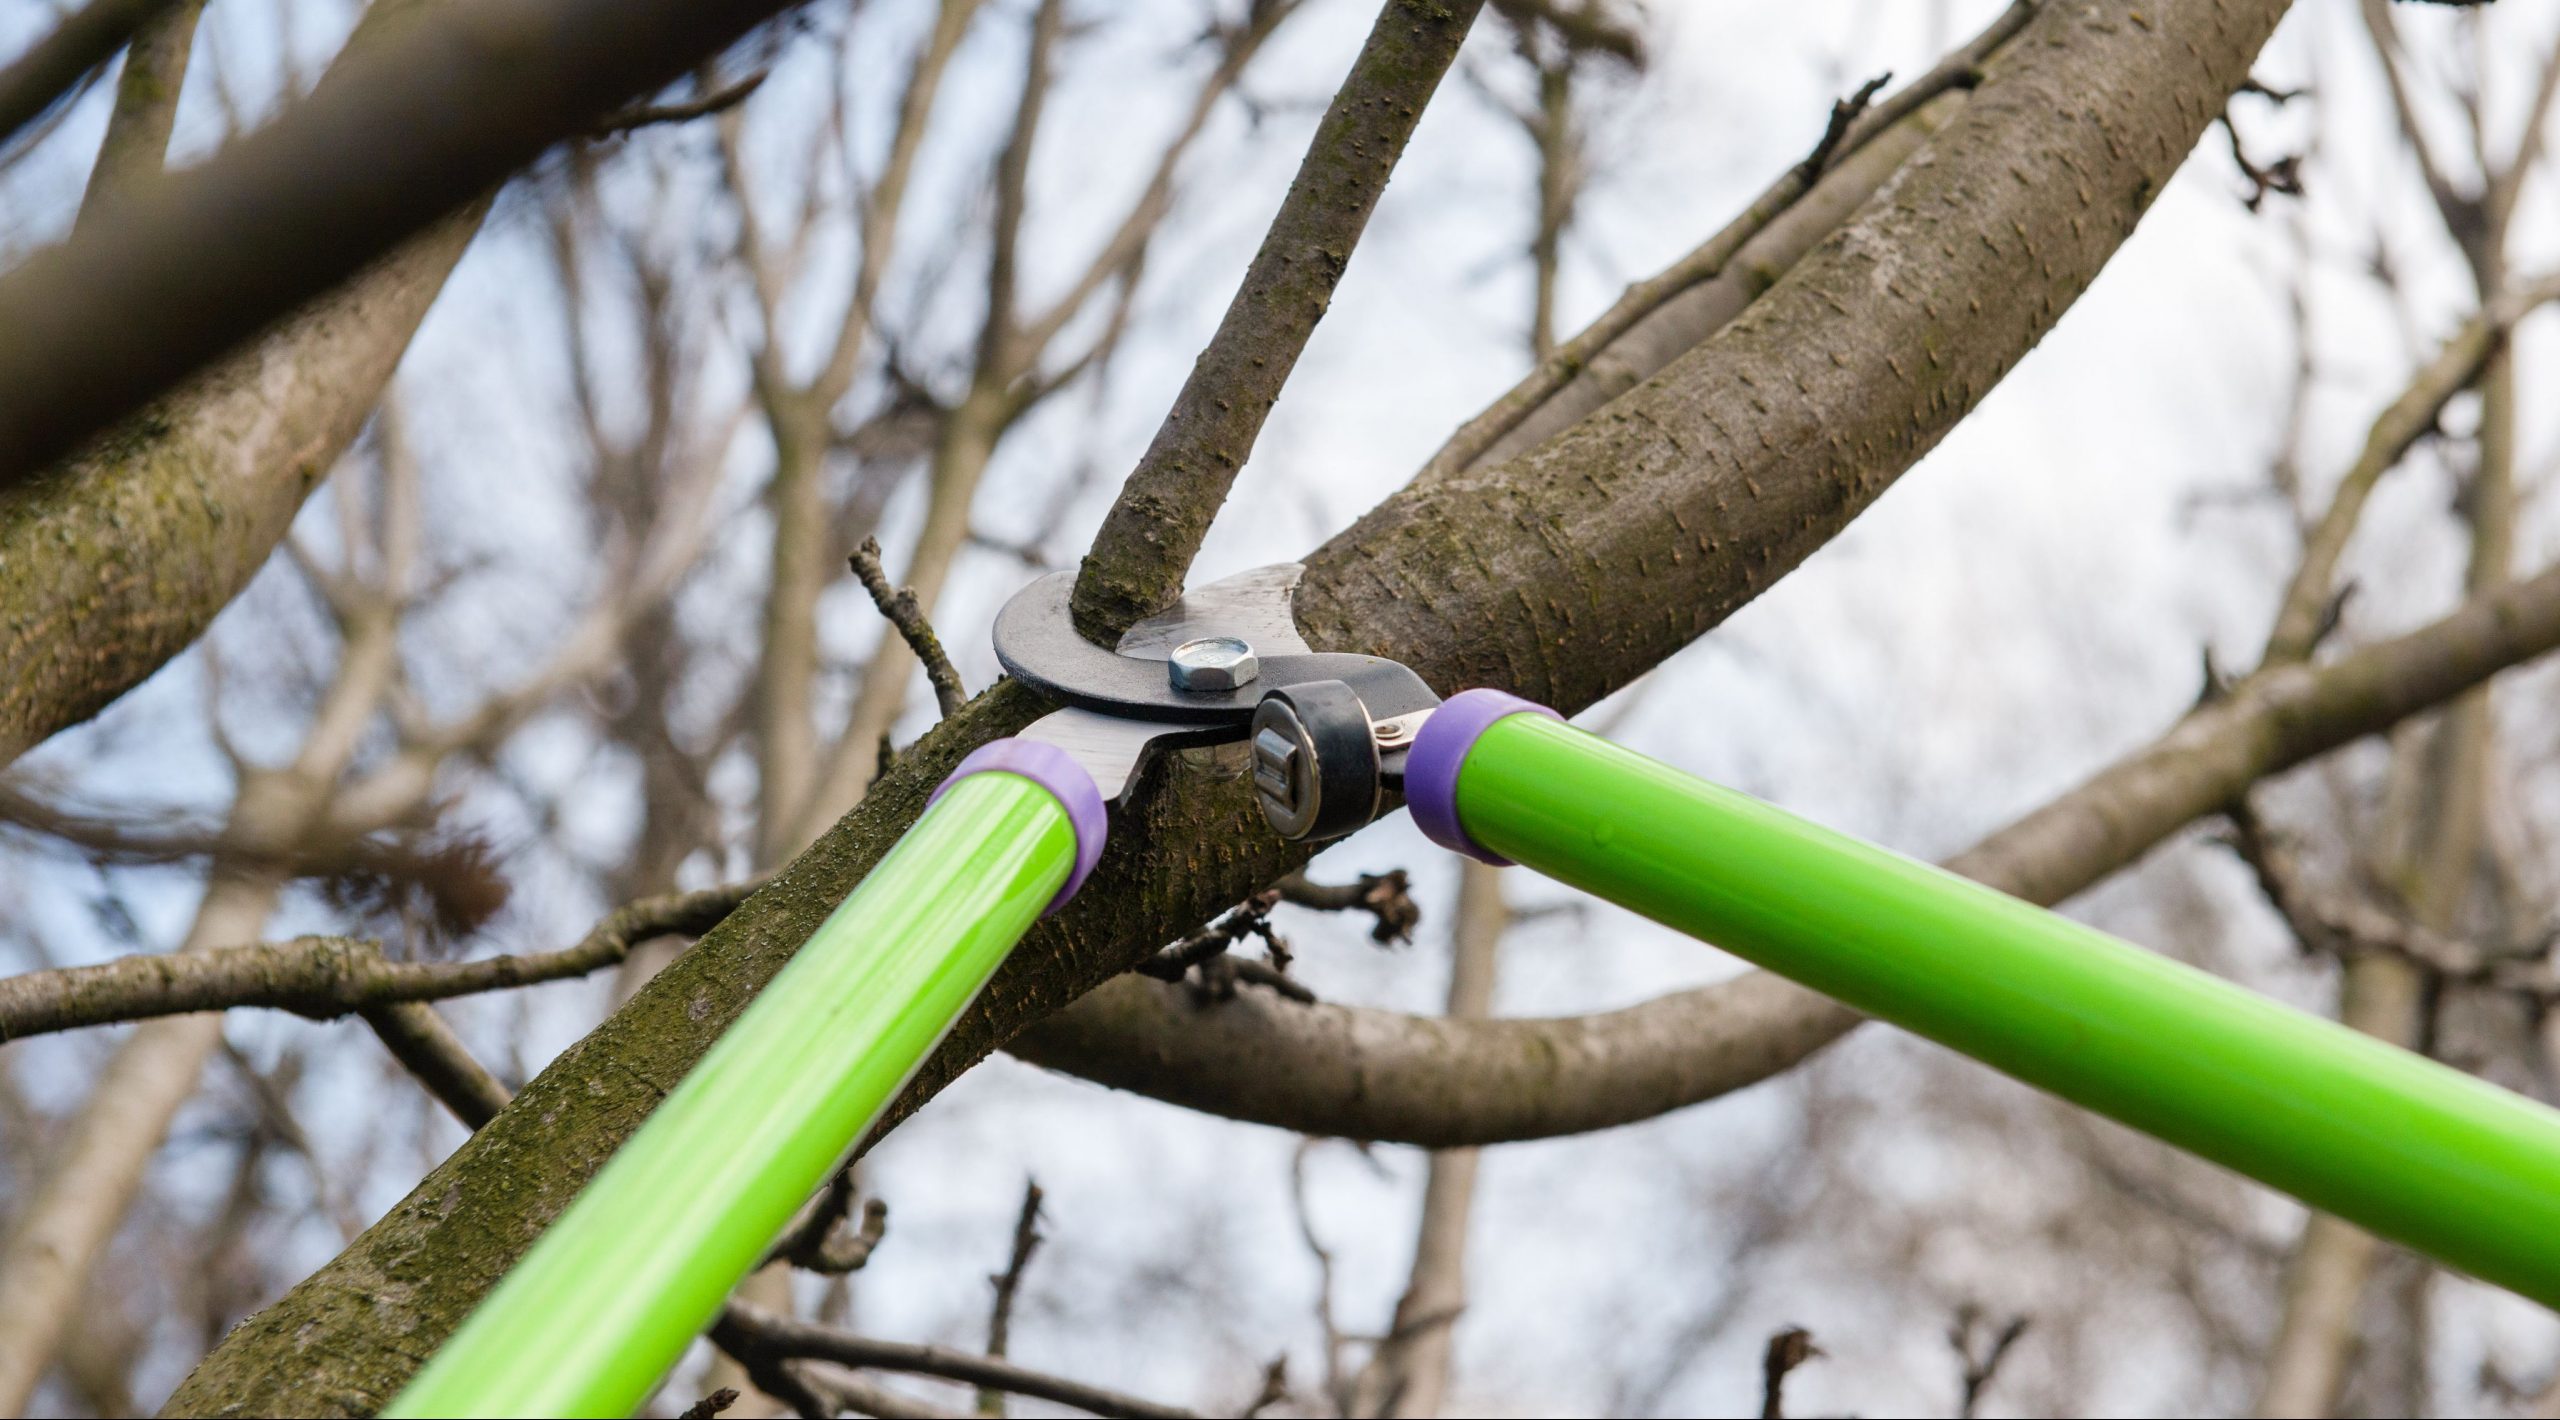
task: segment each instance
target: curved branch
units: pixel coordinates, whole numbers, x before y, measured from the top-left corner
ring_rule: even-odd
[[[1758,971],[1614,1012],[1572,1018],[1463,1021],[1333,1005],[1300,1005],[1254,992],[1205,1008],[1187,993],[1133,977],[1115,981],[1017,1037],[1005,1048],[1028,1061],[1201,1111],[1305,1132],[1442,1147],[1533,1139],[1623,1125],[1714,1098],[1784,1071],[1855,1026],[1861,1017],[1824,997]],[[2560,647],[2560,570],[2481,599],[2429,627],[2325,665],[2267,671],[2189,714],[2165,735],[1946,862],[1949,869],[2040,904],[2056,904],[2134,862],[2194,819],[2220,811],[2250,785],[2461,694],[2502,669]]]
[[[1940,98],[1978,83],[1983,65],[2034,16],[2035,0],[2017,0],[1982,32],[1912,83],[1858,117],[1828,146],[1780,175],[1732,222],[1655,276],[1630,286],[1605,314],[1545,358],[1520,382],[1454,433],[1416,476],[1421,481],[1441,479],[1501,460],[1543,442],[1640,382],[1729,321],[1884,184],[1929,136],[1950,120],[1961,98]]]

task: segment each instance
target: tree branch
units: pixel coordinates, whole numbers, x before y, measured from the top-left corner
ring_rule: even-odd
[[[468,1129],[478,1130],[504,1108],[512,1093],[472,1056],[444,1019],[424,1000],[410,1000],[364,1006],[359,1012],[388,1050],[440,1102]]]
[[[853,1367],[927,1375],[1050,1401],[1097,1414],[1191,1420],[1194,1412],[1023,1368],[1003,1361],[943,1346],[888,1341],[858,1336],[733,1303],[724,1314],[724,1330],[736,1341],[772,1356],[827,1361]]]
[[[1305,1132],[1442,1147],[1515,1141],[1613,1127],[1714,1098],[1783,1072],[1859,1023],[1847,1008],[1763,972],[1590,1017],[1463,1022],[1336,1005],[1304,1006],[1246,995],[1205,1010],[1186,994],[1119,980],[1016,1037],[1006,1049],[1027,1060],[1197,1110]],[[2503,669],[2560,647],[2560,570],[2480,599],[2433,625],[2316,667],[2297,664],[2264,671],[2188,714],[2161,737],[1945,862],[1948,869],[2041,905],[2054,905],[2134,862],[2192,821],[2220,811],[2249,785],[2461,695]]]
[[[1874,193],[1950,114],[1939,97],[1977,85],[1984,65],[2035,14],[2035,0],[2017,0],[1974,39],[1946,56],[1922,77],[1857,118],[1832,146],[1810,187],[1806,164],[1795,165],[1773,182],[1734,221],[1655,276],[1630,286],[1605,314],[1545,358],[1515,386],[1456,431],[1417,474],[1417,483],[1449,478],[1536,446],[1636,384],[1712,334]]]
[[[1332,100],[1287,195],[1223,320],[1106,518],[1082,566],[1071,604],[1081,632],[1107,645],[1131,624],[1178,597],[1191,562],[1321,315],[1417,121],[1468,32],[1482,0],[1446,0],[1426,7],[1388,0],[1345,82]]]
[[[759,883],[744,883],[641,900],[615,910],[571,948],[549,953],[498,956],[450,963],[390,961],[375,942],[343,937],[305,937],[282,943],[128,957],[96,966],[39,971],[0,979],[0,1040],[117,1022],[247,1006],[275,1007],[321,1020],[400,1002],[420,1002],[571,978],[619,963],[638,942],[665,935],[701,936],[722,921]]]
[[[124,417],[259,330],[482,195],[559,139],[588,130],[620,103],[671,82],[786,6],[785,0],[707,6],[688,0],[458,0],[429,12],[404,14],[386,28],[385,42],[350,53],[289,113],[206,162],[119,203],[117,216],[33,256],[0,282],[0,491],[28,480],[47,462]]]
[[[888,620],[922,665],[932,686],[940,713],[946,717],[956,712],[968,699],[966,689],[921,605],[913,589],[896,589],[883,569],[881,548],[876,538],[868,536],[850,559],[851,568],[883,617]]]
[[[0,71],[0,142],[5,142],[42,114],[91,71],[108,62],[143,26],[175,0],[91,0]]]
[[[135,31],[128,47],[108,123],[74,225],[93,221],[112,195],[161,176],[204,0],[173,0]]]

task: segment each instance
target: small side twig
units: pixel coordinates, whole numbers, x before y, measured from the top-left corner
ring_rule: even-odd
[[[851,1168],[839,1169],[813,1207],[770,1249],[765,1264],[780,1262],[825,1275],[840,1276],[865,1267],[885,1236],[889,1205],[877,1197],[864,1201],[860,1225],[848,1226],[857,1189]]]
[[[635,105],[608,115],[594,125],[586,136],[591,139],[601,139],[623,135],[642,128],[685,122],[716,115],[742,103],[759,89],[769,76],[769,70],[759,70],[741,79],[690,100],[658,105]]]
[[[1276,881],[1273,886],[1285,903],[1318,911],[1363,911],[1372,915],[1371,939],[1379,945],[1408,944],[1420,919],[1420,909],[1411,896],[1407,871],[1395,869],[1382,874],[1362,874],[1356,881],[1339,885],[1316,883],[1301,872],[1293,872]]]
[[[1784,1412],[1782,1393],[1785,1380],[1794,1369],[1823,1354],[1814,1343],[1809,1331],[1800,1327],[1789,1327],[1772,1335],[1764,1352],[1761,1420],[1783,1420]]]
[[[966,690],[912,588],[896,588],[887,577],[878,540],[869,536],[850,558],[851,568],[877,607],[917,657],[932,685],[940,713],[947,717],[962,707],[968,699]]]
[[[1982,1318],[1975,1307],[1960,1308],[1949,1338],[1963,1366],[1962,1391],[1958,1413],[1962,1420],[1973,1420],[1982,1396],[1998,1373],[2001,1364],[2030,1325],[2030,1318],[2020,1314],[1988,1335],[1987,1344],[1976,1344]]]
[[[1839,150],[1854,124],[1866,111],[1874,97],[1892,79],[1891,71],[1886,71],[1865,83],[1851,95],[1834,102],[1823,134],[1807,157],[1795,170],[1800,184],[1809,186],[1819,177]]]
[[[1276,886],[1254,895],[1207,927],[1166,948],[1132,969],[1159,980],[1180,984],[1196,969],[1200,972],[1193,994],[1204,1003],[1231,999],[1240,980],[1267,986],[1303,1003],[1313,1003],[1314,994],[1285,974],[1289,951],[1269,921],[1269,915],[1282,899],[1282,890]],[[1253,962],[1229,957],[1229,948],[1248,937],[1260,938],[1272,954],[1271,962]]]
[[[1008,1354],[1012,1316],[1023,1275],[1043,1240],[1039,1227],[1043,1192],[1035,1180],[1028,1179],[1012,1237],[1006,1268],[988,1278],[993,1289],[986,1355],[1001,1362]],[[1005,1414],[1004,1391],[996,1386],[981,1386],[976,1407],[981,1415],[1000,1416]]]
[[[2252,188],[2242,199],[2246,208],[2253,213],[2258,211],[2270,193],[2299,197],[2304,193],[2300,173],[2301,155],[2289,154],[2261,167],[2249,157],[2235,123],[2226,111],[2219,120],[2228,137],[2231,157]]]
[[[679,1420],[708,1420],[727,1411],[739,1400],[740,1394],[735,1388],[721,1387],[704,1396],[680,1413]]]

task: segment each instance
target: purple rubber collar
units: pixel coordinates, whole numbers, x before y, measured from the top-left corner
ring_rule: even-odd
[[[1030,780],[1049,791],[1067,813],[1076,841],[1075,860],[1067,879],[1044,911],[1044,916],[1056,912],[1078,891],[1100,858],[1107,830],[1105,802],[1093,778],[1066,751],[1047,743],[1004,737],[977,748],[936,788],[928,802],[928,808],[961,779],[982,772],[1007,772]]]
[[[1415,823],[1431,841],[1443,847],[1498,867],[1512,862],[1471,839],[1460,822],[1455,799],[1460,768],[1480,735],[1496,721],[1517,713],[1533,713],[1562,721],[1556,711],[1496,689],[1478,688],[1454,695],[1430,714],[1407,755],[1405,793]]]

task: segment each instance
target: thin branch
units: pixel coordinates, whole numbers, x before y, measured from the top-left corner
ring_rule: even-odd
[[[578,944],[558,952],[499,956],[447,963],[386,960],[377,942],[343,937],[305,937],[279,943],[128,957],[95,966],[38,971],[0,979],[0,1040],[129,1020],[250,1006],[274,1007],[321,1020],[399,1002],[434,1000],[571,978],[620,963],[637,943],[664,935],[698,936],[715,926],[760,884],[751,882],[639,900],[608,915]]]
[[[360,1014],[393,1056],[468,1129],[478,1130],[504,1108],[512,1093],[474,1058],[438,1012],[426,1001],[402,1001],[365,1007]]]
[[[1800,1327],[1788,1327],[1772,1335],[1765,1348],[1762,1365],[1763,1377],[1761,1420],[1784,1420],[1783,1387],[1788,1375],[1803,1364],[1823,1354],[1814,1343],[1810,1332]]]
[[[1949,1339],[1963,1367],[1958,1415],[1964,1420],[1971,1420],[1978,1412],[1982,1397],[1997,1375],[2002,1364],[2030,1325],[2030,1318],[2021,1314],[1989,1334],[1986,1344],[1978,1344],[1977,1337],[1982,1319],[1977,1309],[1969,1306],[1960,1309]]]
[[[1165,420],[1107,515],[1082,568],[1071,602],[1077,626],[1103,643],[1179,595],[1187,570],[1332,294],[1419,117],[1463,41],[1482,0],[1449,0],[1427,7],[1389,0],[1313,137],[1301,167],[1217,331],[1192,369]]]
[[[840,1276],[863,1268],[884,1238],[890,1212],[885,1201],[876,1197],[865,1201],[859,1227],[847,1226],[857,1188],[853,1169],[839,1169],[814,1204],[768,1253],[764,1265],[782,1262],[825,1275]]]
[[[2560,273],[2521,283],[2491,302],[2463,325],[2411,379],[2400,395],[2375,418],[2358,458],[2341,477],[2328,508],[2307,537],[2304,551],[2282,600],[2264,658],[2270,664],[2307,659],[2319,641],[2321,627],[2338,594],[2335,575],[2373,487],[2434,429],[2446,405],[2473,382],[2505,341],[2514,324],[2540,306],[2560,298]]]
[[[1793,175],[1799,187],[1810,187],[1828,167],[1856,121],[1865,113],[1874,97],[1892,79],[1891,71],[1886,71],[1867,81],[1849,96],[1834,102],[1823,133],[1807,157],[1795,169]]]
[[[723,1315],[723,1332],[739,1345],[772,1357],[826,1361],[846,1366],[930,1376],[1049,1401],[1097,1414],[1152,1417],[1156,1420],[1190,1420],[1196,1412],[1038,1372],[1007,1362],[948,1347],[868,1338],[801,1321],[733,1301]]]
[[[94,69],[108,62],[146,23],[175,0],[92,0],[0,71],[0,142],[4,142],[44,113]]]
[[[1322,884],[1309,879],[1304,872],[1292,872],[1272,884],[1282,902],[1312,910],[1335,912],[1358,910],[1372,915],[1371,940],[1381,946],[1409,943],[1422,914],[1411,896],[1408,875],[1404,869],[1394,869],[1382,874],[1363,874],[1349,884]]]
[[[770,76],[770,69],[759,69],[745,77],[690,100],[668,104],[638,105],[618,110],[594,125],[585,136],[595,140],[622,135],[642,128],[687,122],[718,114],[741,104],[758,91]]]
[[[1039,1230],[1043,1193],[1035,1180],[1027,1180],[1005,1269],[989,1277],[992,1295],[986,1355],[1000,1362],[1008,1356],[1012,1318],[1021,1283],[1031,1260],[1044,1239]],[[981,1386],[977,1408],[981,1415],[1000,1416],[1006,1414],[1002,1388]]]
[[[895,588],[884,570],[880,545],[875,537],[867,537],[849,559],[851,568],[883,617],[889,621],[922,665],[932,686],[941,715],[950,716],[969,700],[966,689],[912,588]]]

